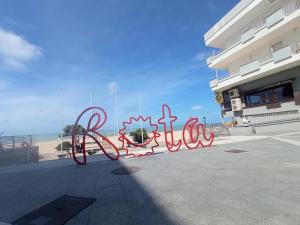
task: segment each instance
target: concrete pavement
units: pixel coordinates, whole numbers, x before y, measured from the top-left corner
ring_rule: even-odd
[[[84,225],[117,224],[128,225],[160,224],[167,225],[171,224],[202,225],[295,225],[300,224],[300,150],[298,146],[267,137],[261,139],[253,139],[241,142],[219,145],[210,148],[192,151],[181,151],[177,153],[164,153],[153,156],[140,158],[124,159],[117,161],[108,161],[98,155],[88,158],[89,163],[85,166],[75,166],[71,160],[64,160],[2,168],[0,174],[0,221],[9,222],[64,194],[93,197],[98,198],[95,203],[71,220],[67,225]],[[140,169],[130,176],[120,176],[112,175],[111,171],[121,167],[136,167]],[[244,150],[244,153],[229,153],[228,150]],[[286,138],[291,137],[287,135],[279,138]]]

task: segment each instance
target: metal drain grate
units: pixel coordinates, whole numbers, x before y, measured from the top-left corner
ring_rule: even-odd
[[[247,152],[247,151],[235,149],[231,149],[233,150],[228,150],[224,152],[233,153],[242,153]]]
[[[95,202],[97,200],[94,198],[85,198],[81,197],[65,195],[49,203],[30,213],[19,218],[11,223],[14,225],[61,225],[65,224],[65,223],[84,209]]]
[[[111,171],[111,174],[114,175],[129,175],[137,172],[141,169],[138,167],[121,167],[116,169],[115,169]]]

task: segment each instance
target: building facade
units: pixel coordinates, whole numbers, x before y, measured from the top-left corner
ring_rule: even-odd
[[[279,121],[291,121],[300,119],[300,0],[242,0],[203,36],[207,46],[214,48],[214,54],[207,59],[208,66],[216,71],[216,77],[210,83],[210,87],[215,93],[222,110],[222,116],[234,119],[238,124],[242,124],[242,118],[247,117],[251,122],[256,124],[269,123]]]

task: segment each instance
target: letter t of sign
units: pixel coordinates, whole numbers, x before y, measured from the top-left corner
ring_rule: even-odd
[[[170,107],[169,106],[164,104],[163,106],[162,104],[162,116],[158,121],[158,123],[163,125],[164,129],[164,131],[165,141],[167,149],[171,152],[175,152],[179,150],[181,146],[182,142],[180,139],[177,144],[174,143],[173,124],[177,119],[177,117],[176,116],[172,116]],[[169,131],[168,128],[168,123],[169,125]]]

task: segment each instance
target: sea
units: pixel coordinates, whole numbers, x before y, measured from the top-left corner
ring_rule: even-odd
[[[50,133],[48,134],[38,134],[32,135],[33,138],[35,142],[40,142],[51,141],[60,140],[59,136],[61,134],[59,133]],[[114,130],[100,130],[101,134],[108,136],[112,136],[116,134],[115,133]],[[175,125],[177,126],[173,126],[174,131],[182,130],[183,126],[184,125]],[[160,126],[158,130],[159,132],[163,131],[163,128],[161,127]]]

